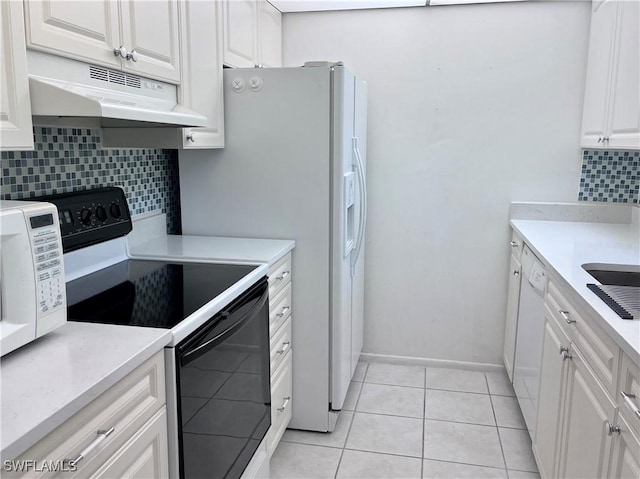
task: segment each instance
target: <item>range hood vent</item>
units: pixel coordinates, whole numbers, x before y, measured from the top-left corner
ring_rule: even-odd
[[[205,116],[182,106],[177,101],[177,89],[176,85],[148,79],[124,72],[85,63],[40,52],[28,51],[29,81],[32,114],[36,122],[61,124],[68,120],[76,123],[84,121],[92,121],[102,128],[197,127],[206,126],[207,120]]]

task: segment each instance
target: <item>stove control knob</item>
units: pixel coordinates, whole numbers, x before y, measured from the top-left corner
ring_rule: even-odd
[[[97,217],[99,221],[104,222],[107,218],[107,214],[106,209],[102,206],[98,206],[96,209],[96,217]]]
[[[83,209],[80,214],[80,218],[82,223],[86,225],[88,225],[91,223],[91,219],[92,215],[91,211],[87,209]]]
[[[115,203],[110,206],[110,212],[113,217],[117,219],[120,218],[121,214],[121,210],[119,206]]]

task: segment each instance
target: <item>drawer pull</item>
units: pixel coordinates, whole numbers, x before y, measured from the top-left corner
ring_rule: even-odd
[[[277,354],[281,355],[285,353],[290,346],[290,341],[288,341],[283,343],[283,348],[279,350],[276,351]]]
[[[563,310],[558,310],[559,313],[568,325],[569,324],[575,323],[578,322],[574,319],[572,319],[571,320],[569,311]]]
[[[516,270],[514,270],[513,273],[513,275],[517,277],[518,276],[520,275],[520,271]]]
[[[284,271],[281,275],[276,277],[276,280],[282,281],[283,280],[290,275],[290,271],[288,270],[286,271]]]
[[[284,412],[289,403],[291,398],[290,397],[286,397],[282,399],[284,399],[284,402],[282,406],[276,409],[280,412]]]
[[[78,455],[75,459],[65,459],[63,462],[72,467],[76,466],[77,464],[96,448],[110,435],[115,431],[114,427],[104,430],[97,430],[98,437],[82,451]]]
[[[628,394],[623,391],[620,391],[620,393],[628,407],[640,418],[640,408],[631,400],[636,398],[637,397],[633,394]]]
[[[519,247],[519,243],[516,241],[510,241],[510,246],[514,248]]]
[[[289,309],[290,311],[290,306],[284,306],[281,311],[281,312],[276,314],[277,317],[282,317],[286,314]]]

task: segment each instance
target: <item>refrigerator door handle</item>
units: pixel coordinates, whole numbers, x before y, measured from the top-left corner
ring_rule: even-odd
[[[367,195],[364,165],[358,147],[358,138],[354,137],[352,140],[352,145],[356,160],[355,165],[358,178],[358,182],[361,195],[360,198],[360,218],[356,244],[351,259],[351,277],[355,276],[355,271],[364,238],[364,234],[366,226],[367,214]]]

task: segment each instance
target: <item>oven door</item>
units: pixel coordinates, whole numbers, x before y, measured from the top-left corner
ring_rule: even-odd
[[[175,348],[176,367],[180,474],[182,478],[239,478],[270,427],[271,415],[268,319],[268,281],[264,278],[216,315],[201,328]]]

